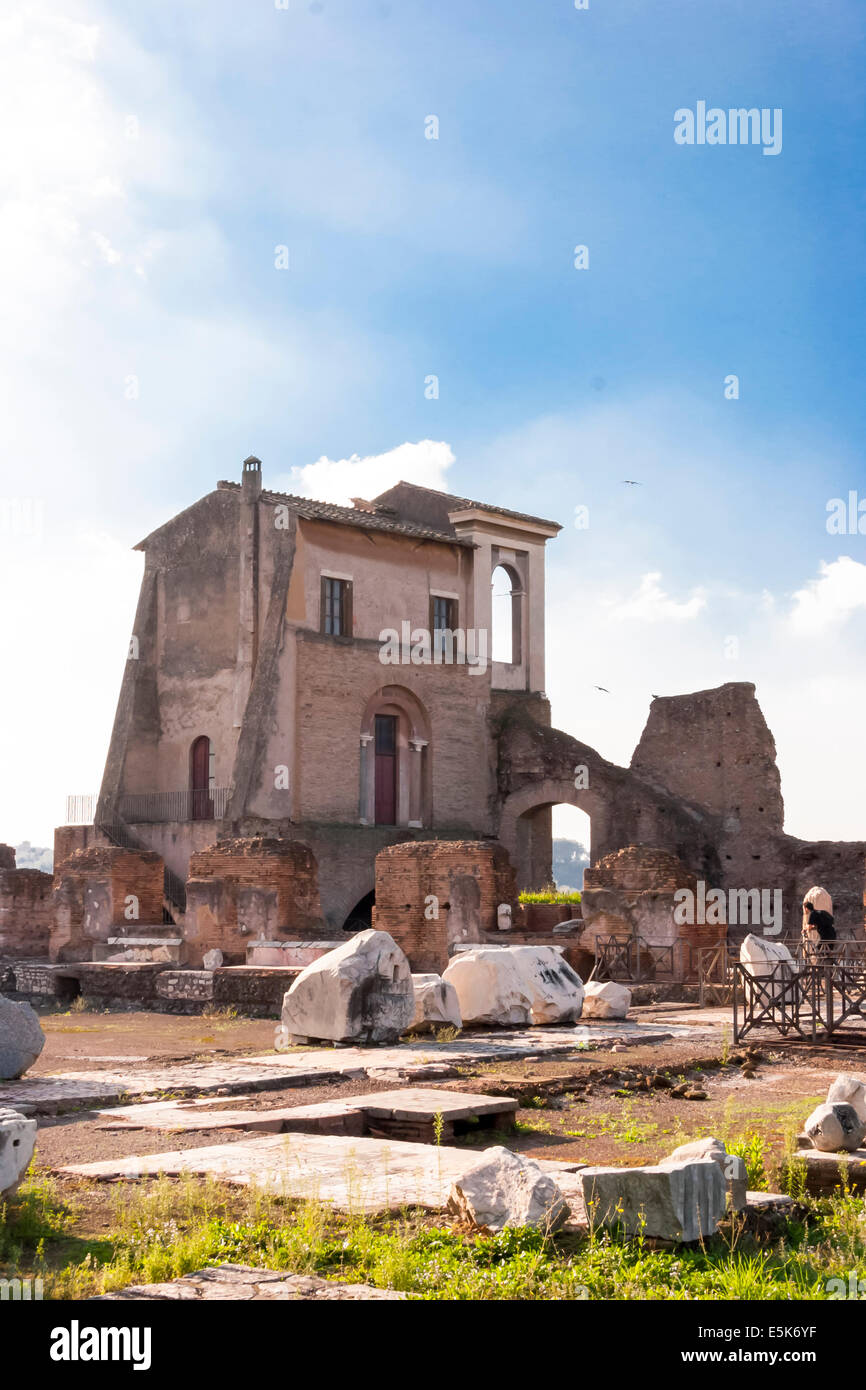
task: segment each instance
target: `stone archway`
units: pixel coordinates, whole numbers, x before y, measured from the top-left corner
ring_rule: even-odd
[[[595,789],[576,789],[573,778],[548,777],[526,786],[506,797],[502,806],[498,838],[508,851],[515,868],[519,890],[543,887],[552,880],[551,858],[552,850],[551,815],[553,806],[563,804],[575,806],[589,816],[593,829],[593,842],[604,839],[605,809],[604,797]]]

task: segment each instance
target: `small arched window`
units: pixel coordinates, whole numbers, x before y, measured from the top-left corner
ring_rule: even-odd
[[[521,617],[520,602],[521,592],[519,577],[508,565],[497,565],[492,574],[492,620],[491,659],[495,662],[506,664],[519,664],[521,660]]]
[[[214,754],[211,741],[207,735],[201,735],[194,740],[190,752],[190,781],[191,819],[213,819],[214,813],[213,789],[215,784],[214,779]]]

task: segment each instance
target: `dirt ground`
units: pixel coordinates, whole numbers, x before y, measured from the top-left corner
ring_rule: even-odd
[[[520,1103],[516,1133],[498,1136],[512,1148],[541,1157],[599,1164],[635,1165],[656,1162],[681,1143],[710,1133],[731,1141],[754,1133],[762,1141],[768,1161],[780,1158],[812,1108],[825,1097],[829,1083],[839,1071],[866,1071],[866,1054],[857,1048],[813,1049],[766,1040],[758,1049],[731,1048],[729,1028],[719,1025],[711,1036],[689,1041],[674,1039],[644,1046],[579,1052],[573,1058],[462,1066],[456,1078],[440,1083],[446,1088],[514,1096]],[[213,1060],[272,1049],[274,1021],[139,1013],[69,1011],[41,1016],[48,1042],[32,1074],[126,1066],[132,1071],[158,1063]],[[236,1142],[245,1132],[216,1128],[188,1133],[142,1130],[119,1133],[90,1111],[41,1121],[36,1162],[51,1168],[70,1163]],[[399,1080],[346,1082],[213,1099],[213,1108],[260,1109],[305,1105],[401,1087]],[[680,1008],[636,1010],[633,1015],[648,1023],[707,1021],[712,1015]],[[480,1132],[477,1142],[491,1143],[490,1132]]]
[[[175,1061],[206,1060],[272,1050],[276,1021],[269,1019],[232,1018],[216,1011],[211,1016],[190,1016],[140,1012],[97,1012],[72,1010],[65,1012],[43,1009],[37,1011],[47,1040],[41,1056],[27,1074],[33,1076],[61,1071],[115,1069],[120,1062],[132,1069],[155,1061],[166,1064]]]

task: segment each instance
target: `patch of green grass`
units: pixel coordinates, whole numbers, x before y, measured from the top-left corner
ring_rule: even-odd
[[[519,903],[524,904],[579,904],[583,898],[580,891],[562,892],[553,885],[548,885],[545,889],[534,891],[524,891],[519,894]]]
[[[827,1298],[827,1279],[866,1275],[866,1208],[861,1197],[842,1190],[831,1198],[805,1197],[792,1154],[793,1180],[807,1217],[786,1222],[784,1236],[759,1245],[734,1219],[715,1237],[695,1246],[655,1251],[646,1240],[597,1229],[585,1235],[553,1235],[521,1228],[494,1235],[469,1235],[432,1222],[429,1214],[408,1210],[387,1219],[335,1212],[315,1200],[293,1204],[255,1188],[235,1189],[193,1174],[97,1190],[110,1202],[107,1237],[80,1235],[88,1190],[70,1202],[53,1181],[36,1173],[0,1211],[0,1279],[41,1275],[48,1298],[80,1299],[135,1283],[164,1282],[213,1264],[237,1263],[395,1289],[415,1298],[452,1300],[597,1299],[629,1300],[730,1299],[778,1300]],[[752,1186],[764,1163],[764,1145],[749,1132],[728,1146],[746,1158]]]

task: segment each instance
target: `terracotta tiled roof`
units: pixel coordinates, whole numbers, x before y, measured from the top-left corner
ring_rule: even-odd
[[[402,487],[415,489],[420,492],[430,493],[439,498],[443,499],[448,506],[448,511],[469,510],[479,510],[506,517],[550,527],[554,527],[558,530],[563,529],[559,523],[532,515],[516,511],[497,505],[480,502],[417,485],[402,483]]]
[[[318,520],[407,536],[427,540],[431,540],[473,548],[473,542],[458,537],[454,534],[424,526],[411,521],[401,519],[393,508],[383,506],[374,512],[262,489],[260,496],[262,500],[268,503],[287,505],[301,517],[310,520]],[[221,490],[241,491],[240,484],[228,481],[220,481],[217,486]]]

